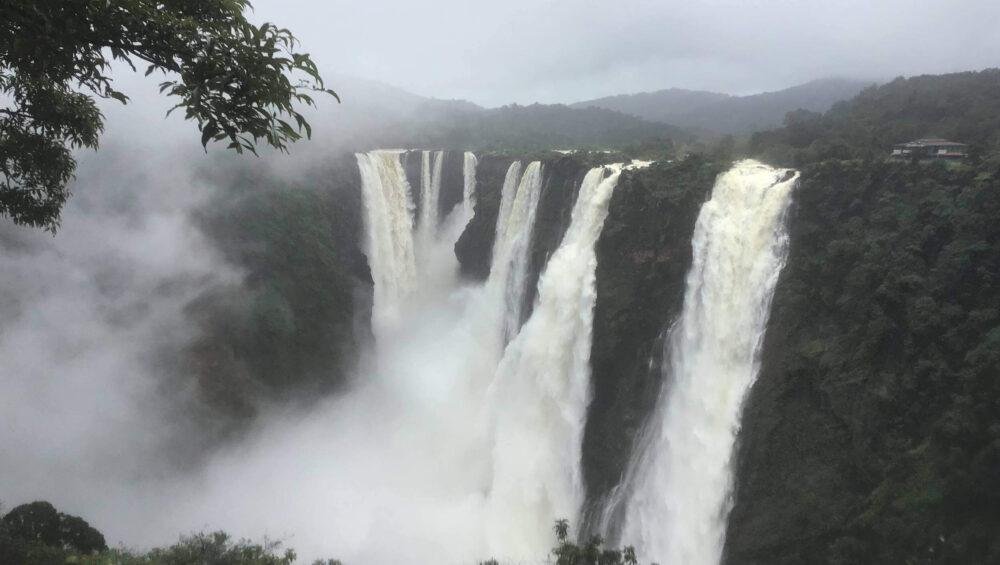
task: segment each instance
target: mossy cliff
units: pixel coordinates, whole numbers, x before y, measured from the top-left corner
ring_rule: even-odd
[[[588,494],[587,525],[591,526],[607,494],[619,481],[631,454],[633,440],[655,403],[661,385],[660,358],[665,330],[679,314],[683,299],[685,279],[691,260],[691,240],[697,215],[711,191],[716,177],[730,163],[693,156],[675,163],[658,162],[646,169],[625,172],[612,196],[607,220],[597,245],[596,294],[591,360],[593,395],[588,414],[583,447],[583,468]]]
[[[726,553],[726,563],[994,563],[1000,560],[1000,398],[1000,190],[1000,171],[959,164],[832,160],[804,166],[789,219],[791,250],[774,298],[759,377],[745,405],[736,466],[736,504],[731,516]]]
[[[241,283],[212,289],[187,307],[187,312],[201,327],[201,337],[192,344],[189,357],[204,399],[217,411],[216,420],[252,418],[262,402],[305,400],[333,390],[344,382],[370,332],[369,323],[372,300],[372,281],[363,250],[362,207],[359,172],[353,156],[344,154],[296,179],[278,178],[264,170],[218,173],[222,187],[219,197],[197,215],[202,229],[230,264],[244,272]]]

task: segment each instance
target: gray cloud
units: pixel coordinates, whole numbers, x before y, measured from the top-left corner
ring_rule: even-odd
[[[904,75],[976,69],[1000,64],[1000,4],[989,0],[877,0],[678,1],[512,0],[488,3],[453,0],[419,3],[398,0],[257,0],[255,17],[292,28],[325,69],[380,80],[424,95],[467,99],[484,104],[574,101],[608,94],[664,88],[672,86],[747,93],[779,88],[825,76],[878,79]]]

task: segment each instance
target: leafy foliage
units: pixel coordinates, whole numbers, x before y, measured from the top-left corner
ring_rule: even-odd
[[[119,550],[110,554],[82,560],[82,564],[93,565],[179,565],[185,565],[195,563],[209,563],[213,565],[292,565],[297,557],[295,552],[289,548],[283,551],[281,542],[265,540],[261,545],[247,540],[234,541],[226,532],[217,531],[208,534],[202,533],[182,537],[178,543],[166,548],[156,548],[145,554],[137,555],[124,550]]]
[[[638,565],[634,547],[628,546],[620,550],[604,548],[602,537],[593,535],[586,544],[579,546],[569,540],[569,524],[567,520],[561,519],[556,521],[554,528],[559,545],[553,550],[557,565]]]
[[[181,537],[178,543],[164,548],[156,548],[144,553],[138,553],[124,548],[108,549],[101,534],[79,518],[60,513],[48,502],[35,502],[16,507],[0,520],[0,563],[15,565],[62,565],[69,563],[84,565],[292,565],[297,559],[296,553],[290,549],[282,549],[282,543],[270,540],[257,543],[244,539],[234,540],[225,532],[200,533]],[[315,565],[341,565],[340,560],[316,560]]]
[[[555,565],[638,565],[634,548],[630,546],[620,549],[605,548],[603,540],[598,536],[593,536],[585,545],[577,545],[570,540],[570,528],[568,520],[560,519],[555,522],[553,529],[556,535],[558,545],[552,550],[552,554],[556,558]],[[490,559],[479,563],[479,565],[501,565],[497,559]]]
[[[286,152],[289,143],[311,134],[310,126],[295,108],[296,103],[313,105],[312,92],[334,93],[326,88],[311,57],[297,51],[297,42],[291,32],[269,23],[255,25],[246,20],[249,0],[62,0],[58,2],[10,0],[0,4],[0,93],[11,102],[0,110],[0,213],[22,224],[55,230],[75,166],[72,149],[97,147],[104,123],[93,96],[127,102],[129,97],[114,87],[110,72],[113,61],[121,61],[135,69],[137,63],[146,66],[145,73],[162,72],[166,77],[159,90],[179,99],[174,109],[183,109],[186,119],[197,121],[203,146],[213,141],[225,141],[232,150],[255,152],[260,142]]]
[[[106,550],[107,546],[103,535],[81,518],[59,512],[48,502],[38,501],[17,506],[0,519],[0,562],[7,563],[34,560],[42,562],[58,558],[67,553],[87,555]]]

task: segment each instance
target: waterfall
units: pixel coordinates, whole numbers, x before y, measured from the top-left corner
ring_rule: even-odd
[[[787,254],[788,237],[783,222],[797,175],[785,169],[775,169],[751,160],[740,161],[717,179],[710,200],[703,205],[692,239],[693,261],[687,279],[682,314],[667,337],[663,388],[654,413],[641,435],[620,492],[622,512],[621,542],[634,545],[642,560],[691,565],[715,565],[720,561],[732,496],[732,458],[742,403],[758,372],[760,350],[775,287]]]
[[[468,151],[464,153],[463,168],[463,199],[462,206],[469,218],[473,217],[476,200],[476,173],[478,161],[474,153]]]
[[[492,386],[492,408],[494,412],[493,477],[487,508],[487,544],[493,554],[532,559],[546,554],[552,545],[551,525],[556,518],[575,519],[584,501],[580,466],[582,434],[589,395],[591,333],[595,298],[596,242],[607,216],[609,199],[620,174],[620,167],[614,167],[608,177],[605,166],[590,170],[583,181],[572,213],[570,226],[539,279],[537,300],[533,313],[506,350]],[[524,177],[532,173],[530,165]],[[517,210],[516,201],[510,208]]]
[[[356,154],[361,178],[365,213],[367,240],[366,250],[374,284],[373,326],[377,332],[394,322],[399,316],[401,307],[416,288],[417,275],[412,215],[414,208],[411,191],[401,160],[402,152],[382,150]]]
[[[531,162],[521,175],[521,163],[516,161],[509,166],[502,189],[490,273],[487,283],[487,291],[506,307],[502,328],[504,342],[509,341],[517,331],[521,323],[532,235],[543,178],[542,164],[537,161]]]
[[[420,213],[417,225],[418,233],[417,239],[419,248],[424,252],[432,244],[437,232],[439,221],[439,202],[444,151],[438,151],[434,152],[422,150],[420,200]]]

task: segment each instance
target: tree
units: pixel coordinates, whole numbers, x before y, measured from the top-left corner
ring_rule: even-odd
[[[59,512],[49,502],[37,501],[16,507],[0,519],[4,535],[10,544],[15,540],[28,544],[87,554],[107,550],[104,536],[81,518]]]
[[[604,540],[599,536],[594,536],[584,545],[577,545],[569,540],[569,522],[565,519],[560,519],[555,522],[554,530],[556,534],[558,545],[552,552],[556,558],[556,565],[637,565],[638,561],[633,547],[628,546],[620,549],[603,548]]]
[[[172,110],[183,109],[186,119],[197,122],[204,148],[211,142],[227,142],[231,150],[254,153],[261,142],[286,152],[288,144],[311,134],[311,128],[294,104],[314,105],[310,92],[338,95],[326,88],[311,57],[297,51],[298,42],[291,32],[269,23],[254,26],[245,16],[252,8],[249,0],[66,0],[51,3],[32,0],[6,0],[0,4],[0,216],[7,216],[17,223],[55,231],[76,164],[71,150],[97,147],[104,120],[94,96],[126,103],[129,97],[115,88],[110,74],[112,62],[120,61],[136,70],[137,63],[145,67],[146,76],[158,71],[166,75],[159,91],[179,99]]]

